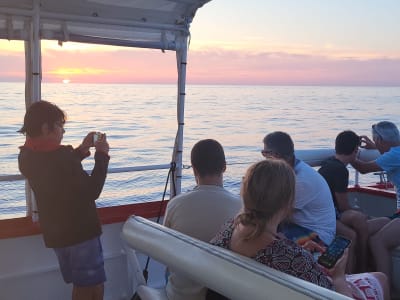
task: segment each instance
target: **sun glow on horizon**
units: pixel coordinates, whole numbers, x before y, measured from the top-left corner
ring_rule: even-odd
[[[62,67],[48,72],[47,73],[54,75],[95,75],[104,74],[108,72],[108,71],[103,69],[89,68],[66,68]]]

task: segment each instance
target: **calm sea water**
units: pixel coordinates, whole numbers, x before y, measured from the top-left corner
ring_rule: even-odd
[[[381,120],[391,120],[400,126],[400,87],[349,87],[245,86],[220,86],[188,85],[186,93],[183,163],[190,166],[190,149],[196,141],[206,138],[214,138],[224,146],[228,164],[225,176],[225,187],[235,193],[239,192],[240,180],[249,164],[262,158],[260,152],[263,137],[269,132],[279,130],[288,132],[294,140],[296,149],[332,148],[337,133],[349,128],[360,134],[370,135],[371,124]],[[42,98],[56,103],[67,113],[68,119],[63,143],[78,146],[87,132],[94,130],[106,132],[111,149],[110,168],[149,165],[166,164],[170,162],[176,130],[176,89],[175,85],[81,84],[42,84]],[[15,132],[21,127],[24,110],[24,83],[0,83],[0,175],[18,174],[17,159],[18,147],[24,143],[24,137]],[[138,202],[161,200],[168,170],[109,174],[98,206],[108,206]],[[25,215],[24,181],[12,182],[0,182],[0,219]],[[182,191],[192,188],[194,182],[191,169],[184,169]],[[93,158],[84,160],[85,168],[90,169],[93,165]]]

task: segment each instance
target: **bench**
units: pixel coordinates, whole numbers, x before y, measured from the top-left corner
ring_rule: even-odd
[[[251,259],[232,252],[209,244],[187,236],[183,234],[138,216],[131,216],[123,225],[122,236],[129,247],[144,253],[180,273],[203,285],[208,287],[225,296],[232,299],[300,299],[350,299],[342,295],[270,268]],[[166,299],[165,292],[145,286],[142,282],[138,287],[138,294],[147,293],[148,297],[143,299]]]

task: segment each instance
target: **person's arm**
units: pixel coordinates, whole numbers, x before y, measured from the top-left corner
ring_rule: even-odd
[[[73,151],[75,156],[79,161],[76,159],[66,161],[66,166],[70,171],[69,177],[71,188],[75,190],[77,194],[81,194],[83,198],[87,199],[89,202],[98,199],[103,189],[107,173],[110,156],[108,155],[109,147],[108,143],[104,134],[104,138],[96,143],[96,152],[94,157],[95,163],[90,175],[86,173],[80,161],[81,157],[76,153],[81,153],[79,147]],[[89,134],[85,139],[89,143],[94,143],[89,141]]]
[[[351,162],[351,165],[358,171],[363,174],[369,173],[371,172],[382,171],[382,168],[374,161],[364,162],[356,159],[355,161]]]
[[[340,212],[351,209],[351,206],[349,205],[347,192],[343,193],[337,192],[335,192],[335,196],[337,205]]]

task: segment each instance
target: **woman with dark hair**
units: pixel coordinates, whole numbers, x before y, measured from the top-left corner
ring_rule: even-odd
[[[295,183],[295,175],[292,168],[285,162],[281,160],[268,159],[252,165],[247,171],[242,183],[241,192],[243,203],[242,211],[233,219],[227,222],[218,235],[210,241],[213,244],[228,249],[253,259],[269,267],[329,289],[333,289],[342,294],[358,299],[390,299],[387,279],[383,273],[367,273],[351,275],[345,275],[345,268],[347,260],[348,250],[331,270],[327,270],[317,264],[309,252],[283,236],[278,234],[277,229],[281,221],[287,218],[292,209],[294,199]]]

